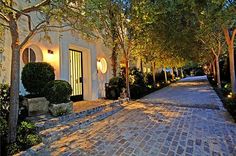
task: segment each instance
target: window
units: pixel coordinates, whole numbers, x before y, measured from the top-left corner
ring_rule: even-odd
[[[26,64],[30,62],[35,62],[36,60],[36,55],[33,49],[29,48],[27,48],[23,51],[22,55],[22,59],[24,64]]]

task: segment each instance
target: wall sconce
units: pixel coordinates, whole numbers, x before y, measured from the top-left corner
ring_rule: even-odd
[[[48,50],[48,54],[54,54],[54,51],[50,50]]]
[[[54,59],[54,51],[50,50],[48,50],[48,53],[47,58],[48,62],[52,62]]]
[[[101,61],[99,60],[97,60],[97,71],[101,70],[102,66]]]
[[[107,60],[106,62],[105,58],[100,58],[102,59],[97,60],[97,70],[100,71],[101,71],[101,73],[105,74],[107,71]]]

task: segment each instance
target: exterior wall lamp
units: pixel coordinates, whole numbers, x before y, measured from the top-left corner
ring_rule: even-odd
[[[50,50],[48,50],[48,54],[54,54],[54,51]]]
[[[105,58],[100,58],[102,59],[98,59],[97,62],[97,70],[100,71],[101,71],[101,73],[105,74],[107,71],[107,60],[106,62]]]

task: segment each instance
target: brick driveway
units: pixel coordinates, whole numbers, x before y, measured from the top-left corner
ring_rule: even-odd
[[[142,156],[151,155],[155,156],[170,155],[183,155],[206,156],[215,155],[236,156],[236,125],[222,107],[222,104],[206,80],[206,77],[196,77],[194,78],[188,78],[181,81],[166,88],[149,95],[138,101],[132,102],[126,106],[123,110],[112,116],[102,121],[96,123],[82,130],[77,131],[74,133],[50,144],[47,150],[49,155],[92,155],[105,155],[109,156],[114,155],[133,155]]]

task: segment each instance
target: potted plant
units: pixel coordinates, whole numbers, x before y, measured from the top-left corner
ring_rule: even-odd
[[[46,85],[44,88],[44,93],[46,98],[50,103],[49,109],[50,113],[54,116],[58,116],[72,113],[73,111],[73,102],[69,100],[72,93],[72,88],[70,84],[66,81],[62,80],[55,80],[46,84]]]
[[[22,73],[21,80],[22,78],[22,83],[24,87],[29,94],[25,96],[23,103],[27,108],[28,112],[28,116],[39,115],[48,113],[48,107],[49,103],[45,97],[43,97],[44,86],[49,82],[53,80],[55,80],[55,76],[54,69],[50,64],[43,62],[39,62],[35,63],[29,63],[24,66]]]

